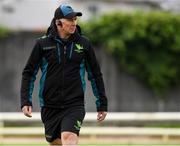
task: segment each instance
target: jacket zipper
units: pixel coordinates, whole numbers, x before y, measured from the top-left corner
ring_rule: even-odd
[[[57,43],[58,51],[58,59],[59,65],[61,60],[60,55],[60,48],[59,43]]]
[[[63,48],[64,53],[63,56],[63,67],[62,76],[63,74],[62,81],[63,79],[62,86],[62,94],[63,100],[65,98],[64,95],[64,68],[66,60],[66,57],[67,49],[65,45]]]
[[[69,59],[71,59],[73,50],[74,43],[72,41],[70,52]]]

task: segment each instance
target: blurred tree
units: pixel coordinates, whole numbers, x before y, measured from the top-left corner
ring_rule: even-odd
[[[163,97],[163,96],[169,88],[180,83],[180,63],[179,59],[180,53],[180,19],[179,15],[161,12],[151,12],[147,13],[143,12],[138,12],[136,13],[115,13],[103,16],[97,21],[92,21],[82,25],[85,33],[90,36],[92,41],[97,45],[101,45],[105,48],[107,52],[113,55],[118,62],[121,68],[122,69],[130,73],[135,75],[142,81],[151,88],[158,97]]]

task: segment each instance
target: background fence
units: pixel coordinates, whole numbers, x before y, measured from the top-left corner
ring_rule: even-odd
[[[150,143],[155,142],[153,143],[168,144],[180,144],[180,130],[179,126],[180,118],[180,113],[176,112],[174,113],[108,113],[107,117],[105,121],[101,123],[97,123],[96,116],[98,115],[95,113],[87,113],[82,127],[81,132],[80,138],[86,138],[90,139],[94,141],[100,138],[106,140],[110,138],[120,144],[121,142],[128,143]],[[28,137],[32,138],[43,137],[44,133],[44,129],[40,117],[40,113],[33,113],[33,117],[29,118],[25,117],[22,113],[0,113],[0,122],[1,120],[0,134],[2,138],[2,141],[7,139],[11,137],[22,138]]]

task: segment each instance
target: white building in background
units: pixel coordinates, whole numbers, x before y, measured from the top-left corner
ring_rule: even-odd
[[[20,30],[41,30],[46,28],[49,26],[54,14],[55,9],[61,4],[65,4],[72,5],[74,9],[78,11],[82,11],[84,6],[79,3],[80,2],[75,3],[75,1],[71,0],[0,0],[0,25],[13,29]],[[86,15],[83,15],[83,18],[86,19]]]
[[[87,20],[92,17],[97,17],[102,14],[117,10],[125,11],[144,10],[160,9],[162,10],[176,12],[180,12],[180,0],[0,0],[0,25],[2,25],[8,27],[12,29],[21,30],[40,30],[44,29],[48,27],[54,14],[54,10],[61,4],[65,4],[72,5],[72,6],[76,11],[80,11],[84,14],[83,15],[81,19],[82,21]]]
[[[12,29],[41,29],[45,27],[49,24],[51,19],[53,16],[53,12],[54,10],[57,6],[57,2],[54,0],[1,0],[0,3],[0,25],[2,25],[8,27]]]

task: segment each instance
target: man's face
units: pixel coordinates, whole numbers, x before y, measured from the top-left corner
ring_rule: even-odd
[[[61,25],[61,29],[65,32],[63,33],[69,34],[73,34],[75,32],[76,28],[77,21],[77,17],[73,17],[72,19],[61,19],[62,27]]]

